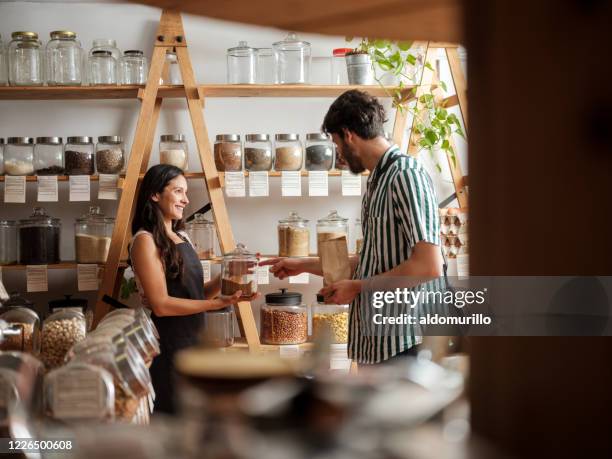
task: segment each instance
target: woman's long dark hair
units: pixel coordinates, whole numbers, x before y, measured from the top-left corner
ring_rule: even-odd
[[[132,223],[132,234],[136,234],[140,230],[146,230],[152,234],[166,272],[170,278],[176,278],[181,275],[183,268],[183,260],[175,244],[168,236],[165,229],[162,211],[152,197],[157,193],[161,194],[170,181],[179,176],[184,176],[183,170],[172,165],[160,164],[152,167],[147,171],[142,181],[139,192],[135,211]],[[184,229],[183,219],[172,221],[172,228],[175,232]]]

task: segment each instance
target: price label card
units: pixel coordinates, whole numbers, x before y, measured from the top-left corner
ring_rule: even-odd
[[[342,170],[342,196],[361,196],[361,174],[354,174],[346,170]]]
[[[241,171],[237,172],[225,172],[225,188],[226,196],[231,197],[246,197],[245,184],[245,180],[244,173]]]
[[[460,279],[467,279],[469,276],[469,254],[461,254],[456,256],[457,270],[457,277]]]
[[[211,264],[210,260],[200,260],[203,271],[204,283],[209,282],[211,278]]]
[[[106,413],[105,400],[105,388],[103,380],[100,374],[95,370],[83,368],[71,368],[67,367],[57,377],[53,385],[51,404],[52,404],[54,417],[60,419],[84,419],[91,418],[95,419],[103,417]]]
[[[269,176],[268,171],[250,171],[249,174],[249,196],[254,197],[265,197],[269,196]]]
[[[77,264],[77,269],[78,291],[90,291],[99,289],[98,274],[98,266],[95,264]]]
[[[309,196],[328,196],[328,171],[310,171],[308,176],[309,186]]]
[[[295,359],[299,358],[300,354],[300,349],[299,345],[280,345],[279,348],[279,353],[281,358]]]
[[[48,286],[47,265],[27,265],[26,268],[27,292],[44,292],[48,291]]]
[[[4,203],[26,203],[26,176],[16,176],[6,175],[5,177],[4,192]]]
[[[58,202],[58,180],[57,176],[38,176],[37,180],[38,182],[38,187],[37,200],[40,202]]]
[[[90,201],[90,175],[74,175],[69,177],[70,190],[69,193],[69,201],[73,202],[80,201]]]
[[[119,176],[115,174],[99,174],[99,178],[98,199],[103,200],[118,200],[118,180]]]
[[[258,281],[258,285],[265,285],[269,284],[269,270],[270,266],[265,265],[267,266],[258,266],[257,269]]]
[[[308,284],[309,282],[309,273],[303,273],[296,276],[290,276],[289,279],[289,283],[292,284]]]
[[[301,196],[301,171],[282,171],[281,180],[281,193],[283,197],[296,196]]]

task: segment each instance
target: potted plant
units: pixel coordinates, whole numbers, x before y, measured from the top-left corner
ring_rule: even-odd
[[[373,84],[374,70],[371,57],[368,50],[367,46],[363,46],[367,43],[363,40],[359,47],[355,48],[351,51],[346,53],[345,58],[349,84],[358,85],[369,85]]]

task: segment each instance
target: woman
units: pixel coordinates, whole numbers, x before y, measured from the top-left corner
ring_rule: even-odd
[[[156,396],[155,411],[174,413],[172,374],[174,354],[181,349],[196,344],[205,319],[204,312],[222,308],[237,302],[241,292],[236,292],[233,296],[213,299],[220,293],[220,276],[204,284],[202,267],[195,251],[183,230],[184,226],[183,216],[184,210],[189,201],[187,197],[187,182],[181,169],[168,165],[155,165],[148,170],[142,181],[132,224],[132,239],[130,249],[130,257],[142,303],[152,310],[152,318],[159,331],[161,354],[154,360],[150,369]]]

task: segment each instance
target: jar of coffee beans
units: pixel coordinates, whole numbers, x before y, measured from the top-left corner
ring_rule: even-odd
[[[93,138],[88,136],[76,136],[74,137],[68,137],[64,152],[65,168],[66,175],[93,175],[95,171],[94,160],[94,147]]]

